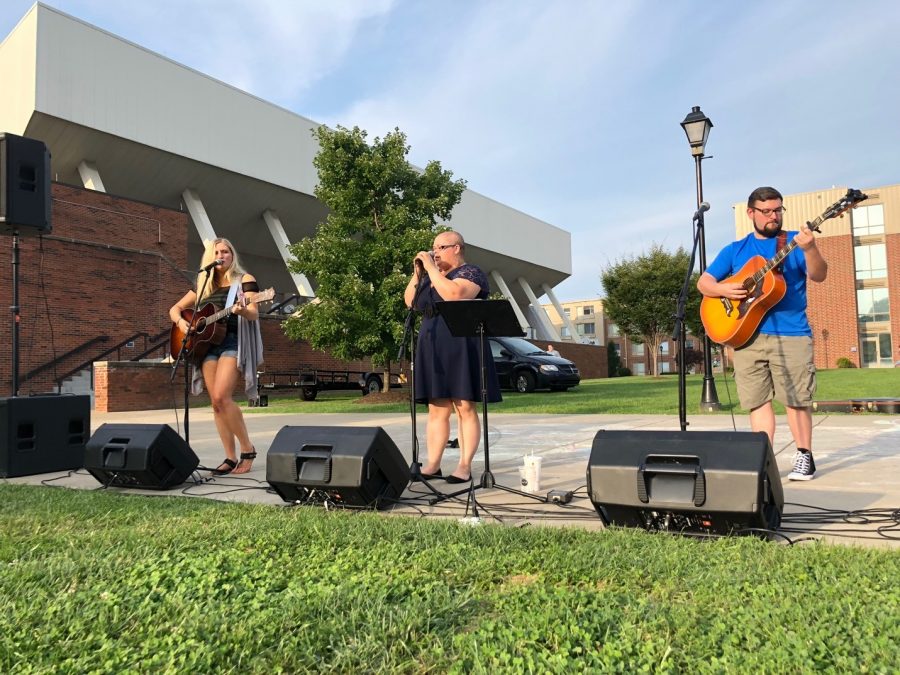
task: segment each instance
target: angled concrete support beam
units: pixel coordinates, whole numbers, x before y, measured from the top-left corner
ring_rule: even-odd
[[[542,286],[544,293],[549,299],[566,326],[572,339],[577,342],[577,335],[575,326],[570,317],[565,312],[555,295],[555,294],[548,284],[544,283]]]
[[[78,171],[83,184],[85,188],[96,191],[105,193],[106,190],[101,178],[99,172],[94,163],[83,160],[78,164]]]
[[[560,337],[558,333],[549,318],[546,312],[540,304],[535,294],[528,283],[522,276],[517,279],[520,286],[523,290],[528,298],[531,306],[533,315],[538,319],[542,333],[537,339],[544,339],[554,341],[560,341]]]
[[[286,234],[279,217],[274,211],[268,209],[263,212],[263,218],[284,262],[286,267],[291,258],[288,248],[291,243]],[[315,295],[310,283],[305,275],[292,272],[289,268],[288,271],[297,289],[298,295],[312,299]]]
[[[182,194],[182,198],[196,228],[202,242],[215,240],[217,237],[207,213],[199,196],[194,189],[186,188]]]
[[[523,332],[527,332],[530,325],[528,321],[515,300],[513,295],[501,274],[496,270],[491,270],[491,276],[500,291],[509,301],[512,307]]]

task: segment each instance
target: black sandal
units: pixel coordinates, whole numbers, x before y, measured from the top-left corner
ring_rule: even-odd
[[[225,458],[219,466],[220,467],[224,464],[229,468],[223,469],[217,468],[212,470],[212,475],[217,476],[223,476],[228,474],[232,472],[237,466],[238,462],[229,458]]]
[[[239,458],[240,461],[238,463],[234,468],[235,468],[245,461],[249,461],[251,463],[251,467],[243,473],[249,472],[252,468],[252,462],[256,459],[257,455],[255,448],[250,452],[244,452],[240,453]]]

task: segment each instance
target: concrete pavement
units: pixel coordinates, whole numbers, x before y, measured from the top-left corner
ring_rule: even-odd
[[[814,450],[818,473],[812,482],[786,481],[795,450],[784,418],[778,419],[774,450],[785,493],[783,535],[792,539],[804,537],[806,531],[835,542],[900,548],[900,416],[869,413],[856,415],[814,414]],[[598,529],[603,527],[585,491],[585,476],[593,439],[598,430],[678,430],[678,418],[664,415],[526,415],[489,413],[490,465],[497,484],[521,489],[519,469],[526,454],[535,453],[543,458],[540,496],[552,489],[576,491],[575,499],[564,508],[497,489],[478,489],[475,494],[483,522],[558,524]],[[242,476],[228,476],[178,488],[162,494],[186,494],[219,500],[285,505],[266,483],[266,452],[278,431],[285,426],[382,427],[409,463],[412,456],[412,426],[409,414],[273,414],[245,409],[247,424],[259,455],[250,472]],[[224,456],[209,407],[190,410],[190,445],[204,466],[217,466]],[[421,484],[413,484],[405,494],[404,503],[383,512],[393,514],[417,514],[458,519],[468,513],[466,495],[431,506],[428,502],[431,495]],[[91,414],[92,431],[102,424],[169,424],[184,436],[183,411],[154,411]],[[799,515],[813,512],[797,504],[836,511],[881,510],[881,522],[845,522],[796,524]],[[748,418],[723,415],[698,415],[688,418],[690,431],[749,431]],[[54,485],[87,489],[100,488],[97,480],[84,471],[69,475],[65,472],[8,479],[10,483],[39,483],[51,478]],[[458,450],[446,449],[443,469],[446,475],[454,469]],[[484,443],[473,464],[476,483],[484,471]],[[420,457],[424,457],[425,416],[417,416]],[[442,492],[461,487],[434,480],[431,485]],[[110,488],[109,489],[160,495],[158,491]]]

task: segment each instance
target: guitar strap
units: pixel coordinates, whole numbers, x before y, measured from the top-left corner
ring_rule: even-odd
[[[777,239],[776,248],[776,252],[780,251],[786,246],[787,234],[783,229],[778,235]],[[783,274],[783,270],[784,260],[783,260],[776,266],[775,270],[780,274]]]
[[[237,297],[238,290],[241,285],[240,278],[232,283],[227,298],[225,305],[226,308],[230,308],[234,303]]]

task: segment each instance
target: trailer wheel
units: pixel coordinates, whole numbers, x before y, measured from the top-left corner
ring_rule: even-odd
[[[367,395],[373,393],[380,393],[382,390],[382,381],[379,376],[372,374],[367,377],[362,391],[362,395]]]
[[[301,388],[301,396],[304,401],[311,401],[315,400],[318,392],[317,388],[313,386],[305,386]]]

